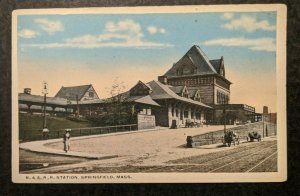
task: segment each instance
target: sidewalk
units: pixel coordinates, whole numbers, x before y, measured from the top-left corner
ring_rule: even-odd
[[[78,157],[90,159],[95,159],[99,160],[104,159],[114,158],[118,157],[118,155],[112,154],[105,154],[101,153],[101,154],[82,152],[75,151],[69,150],[71,151],[65,152],[63,149],[63,138],[58,138],[60,139],[53,139],[36,141],[21,143],[19,144],[19,148],[25,150],[33,152],[44,153],[58,155],[69,156],[74,157]],[[154,129],[150,129],[133,131],[123,132],[112,133],[99,135],[92,135],[86,136],[72,137],[71,140],[71,150],[72,148],[72,141],[99,137],[103,137],[129,134],[147,132],[151,131],[155,131],[164,129],[168,129],[169,128],[161,127],[157,127]],[[61,150],[56,149],[47,147],[44,144],[55,143],[57,142],[61,142],[61,146],[62,146]]]

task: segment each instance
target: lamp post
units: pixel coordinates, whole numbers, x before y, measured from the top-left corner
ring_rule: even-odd
[[[79,99],[77,94],[76,96],[76,102],[77,108],[76,115],[78,118],[80,113],[79,112]]]
[[[72,103],[70,99],[68,97],[67,101],[66,114],[67,115],[68,115],[70,108],[71,103]]]
[[[43,83],[43,87],[42,94],[44,94],[44,101],[43,108],[44,106],[43,113],[43,128],[46,128],[46,103],[48,91],[47,86],[47,82],[44,81]]]

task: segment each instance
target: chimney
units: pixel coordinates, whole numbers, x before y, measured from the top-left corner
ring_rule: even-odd
[[[263,114],[268,114],[268,107],[267,106],[263,106]]]
[[[31,94],[31,88],[24,88],[24,94],[32,95]]]
[[[165,76],[158,76],[158,81],[162,83],[163,84],[167,84],[167,77]]]

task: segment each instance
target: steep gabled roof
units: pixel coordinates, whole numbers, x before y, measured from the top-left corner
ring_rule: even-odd
[[[193,104],[204,107],[209,108],[213,108],[211,107],[198,101],[193,100],[188,98],[182,97],[178,95],[172,90],[171,90],[170,86],[162,84],[162,83],[153,80],[153,81],[146,83],[150,85],[153,90],[151,94],[150,93],[151,98],[155,100],[170,99],[175,99],[184,102]]]
[[[68,99],[75,101],[76,101],[76,96],[78,96],[78,100],[82,100],[81,99],[85,94],[90,87],[92,87],[91,83],[90,85],[73,86],[71,87],[61,87],[61,88],[55,96],[56,97],[58,97]]]
[[[147,96],[137,96],[129,97],[127,101],[129,102],[133,102],[145,104],[155,106],[161,106],[153,100],[150,95],[145,95]]]
[[[215,60],[210,60],[210,62],[218,73],[220,73],[221,61],[221,59],[213,59]]]
[[[138,83],[129,90],[130,95],[133,96],[148,95],[152,89],[151,88],[150,86],[146,84],[139,80]],[[140,92],[141,91],[143,92]]]
[[[194,98],[197,92],[200,91],[199,87],[193,86],[188,86],[187,88],[189,93],[189,97]]]
[[[132,102],[145,104],[155,106],[161,106],[153,100],[150,96],[151,95],[142,95],[138,96],[130,95],[130,91],[127,91],[113,97],[108,98],[103,100],[103,102],[109,102],[114,101],[114,98],[118,95],[122,102]]]
[[[181,94],[184,88],[184,86],[170,86],[170,89],[177,94]]]
[[[202,51],[200,47],[196,45],[193,45],[189,50],[178,62],[173,65],[174,66],[163,75],[167,76],[171,76],[169,77],[175,76],[177,75],[177,71],[184,63],[185,62],[189,62],[189,61],[195,66],[196,70],[192,75],[201,75],[212,74],[216,74],[218,73],[215,68],[211,63],[209,59],[206,54]]]
[[[223,56],[219,59],[210,60],[210,62],[213,66],[219,75],[220,73],[221,75],[221,69],[225,70],[224,69],[224,63]]]
[[[189,97],[193,98],[195,95],[197,91],[200,91],[197,89],[189,89],[188,87]]]

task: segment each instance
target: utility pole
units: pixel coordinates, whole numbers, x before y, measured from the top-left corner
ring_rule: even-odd
[[[224,119],[224,135],[226,132],[226,96],[224,96],[223,103],[224,107],[223,111]]]
[[[77,109],[76,114],[77,112],[77,117],[79,117],[79,113],[80,115],[79,110],[79,100],[78,95],[76,95],[76,99]]]
[[[263,130],[262,129],[263,133],[262,135],[264,139],[264,111],[262,114],[262,118],[263,128],[262,126]]]
[[[44,98],[43,113],[43,129],[46,128],[46,102],[48,91],[47,86],[47,82],[44,81],[43,83],[43,87],[42,94],[44,94]]]
[[[70,99],[68,97],[67,101],[66,114],[67,116],[69,111],[70,110],[70,106],[72,103]]]

